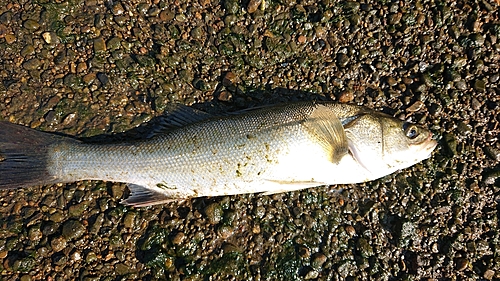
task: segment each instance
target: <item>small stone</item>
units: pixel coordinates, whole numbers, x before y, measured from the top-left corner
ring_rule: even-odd
[[[100,213],[95,220],[94,224],[91,225],[89,231],[90,233],[97,234],[101,228],[102,225],[104,221],[104,214],[102,213]]]
[[[34,46],[32,45],[26,45],[21,51],[21,56],[26,57],[34,54],[35,52]]]
[[[346,233],[350,235],[350,236],[354,236],[356,233],[356,232],[353,226],[349,225],[345,227],[345,229]]]
[[[122,26],[124,26],[127,22],[127,18],[124,16],[116,16],[113,18],[117,25]]]
[[[195,88],[202,91],[206,91],[210,90],[210,84],[206,83],[203,79],[199,78],[195,78],[192,83]]]
[[[354,94],[352,90],[345,90],[340,94],[339,98],[339,102],[342,103],[348,103],[354,100]]]
[[[88,68],[86,62],[81,62],[79,63],[78,64],[76,70],[78,72],[85,72]]]
[[[474,88],[476,91],[483,92],[485,91],[486,84],[485,81],[481,80],[476,80],[474,84]]]
[[[256,12],[259,7],[261,4],[263,0],[250,0],[247,6],[247,10],[249,14]]]
[[[178,14],[175,16],[175,20],[177,20],[179,22],[186,22],[187,19],[185,15],[183,14]]]
[[[218,234],[222,239],[226,239],[230,237],[234,234],[234,227],[232,227],[227,225],[223,225],[218,228]]]
[[[315,279],[319,276],[319,272],[317,270],[311,269],[312,270],[308,271],[304,277],[305,280]]]
[[[57,33],[51,32],[44,32],[42,35],[42,37],[47,44],[52,44],[50,45],[57,44],[60,42],[59,37],[55,34]]]
[[[450,156],[453,156],[457,154],[457,141],[456,137],[452,134],[448,133],[446,133],[443,138],[445,145],[445,147]]]
[[[106,45],[107,47],[107,49],[114,50],[119,48],[121,43],[121,42],[120,38],[116,37],[114,37],[109,40],[108,41]]]
[[[57,211],[52,214],[51,214],[49,218],[52,222],[56,222],[57,223],[63,221],[65,217],[64,216],[61,211]]]
[[[393,87],[397,85],[397,83],[396,79],[395,79],[392,77],[388,77],[387,79],[387,83],[391,86]]]
[[[25,275],[21,276],[19,280],[22,281],[31,281],[32,279],[33,278],[29,275]]]
[[[81,256],[80,252],[75,252],[71,255],[71,259],[74,261],[78,261],[81,260]]]
[[[148,10],[147,15],[150,17],[154,17],[158,16],[161,11],[157,6],[154,6],[152,7]]]
[[[485,146],[483,149],[485,153],[489,158],[493,160],[498,161],[500,162],[500,149],[498,149],[488,145],[489,146]]]
[[[106,44],[103,38],[101,37],[100,37],[93,40],[94,50],[95,53],[100,53],[106,51]]]
[[[223,86],[228,87],[234,87],[237,82],[237,78],[235,74],[231,72],[227,72],[224,76],[222,81],[223,85]]]
[[[337,65],[340,67],[344,67],[348,64],[350,59],[349,58],[346,54],[343,53],[339,53],[337,57]]]
[[[85,75],[82,80],[86,85],[90,85],[96,78],[96,73],[89,73]]]
[[[4,24],[0,24],[0,38],[1,38],[5,37],[6,33],[7,35],[9,30]]]
[[[397,13],[389,15],[389,24],[393,25],[401,23],[400,22],[402,17],[402,13],[400,12]]]
[[[46,221],[41,228],[42,234],[48,236],[54,234],[57,230],[57,226],[54,222],[50,221]]]
[[[70,73],[71,74],[66,75],[63,80],[64,85],[70,88],[75,89],[80,89],[82,85],[80,77],[74,74]]]
[[[17,38],[14,34],[8,34],[4,36],[5,39],[7,44],[11,44],[15,42]]]
[[[115,271],[118,276],[122,275],[126,275],[126,274],[130,273],[130,268],[126,265],[122,263],[117,263],[115,266]]]
[[[75,122],[76,113],[70,113],[64,117],[62,122],[60,122],[64,125],[68,125],[72,123],[74,120]]]
[[[88,209],[88,205],[89,205],[88,201],[83,201],[83,202],[73,205],[70,206],[68,210],[69,215],[72,217],[78,217],[82,216],[84,212]]]
[[[51,247],[54,252],[58,252],[66,248],[67,242],[67,241],[64,237],[60,236],[51,240]]]
[[[484,278],[488,280],[492,280],[493,279],[495,275],[495,271],[494,271],[490,269],[489,269],[485,271],[483,275]]]
[[[459,121],[457,127],[457,131],[462,135],[466,135],[472,132],[472,127],[471,125],[466,123],[462,121]]]
[[[62,229],[62,236],[68,240],[76,239],[79,238],[85,233],[86,229],[79,221],[74,220],[70,220],[66,222],[65,222]]]
[[[173,19],[175,17],[175,13],[173,11],[169,10],[165,10],[161,11],[159,16],[162,21],[169,21]]]
[[[30,228],[28,234],[29,239],[32,241],[40,240],[42,237],[42,232],[39,226],[34,226]]]
[[[112,10],[113,15],[118,16],[118,15],[122,15],[124,13],[124,9],[122,5],[120,5],[122,4],[118,2],[113,5],[111,10]]]
[[[425,107],[425,104],[421,101],[416,101],[416,102],[406,109],[409,112],[416,112],[420,110]]]
[[[369,258],[369,257],[374,255],[374,253],[373,249],[367,240],[368,239],[363,238],[359,238],[357,242],[357,249],[359,250],[362,257]]]
[[[117,184],[113,184],[111,188],[111,194],[114,199],[121,199],[123,197],[123,193],[124,191],[122,186]]]
[[[240,249],[235,245],[231,243],[224,243],[224,244],[222,248],[224,254],[235,253],[241,253],[241,249]]]
[[[484,183],[489,185],[494,184],[500,179],[500,170],[495,170],[497,171],[491,171],[486,173],[483,177],[483,179]]]
[[[222,207],[219,205],[221,204],[213,203],[212,203],[205,208],[204,212],[208,219],[211,224],[216,224],[220,222],[222,218],[223,212]]]
[[[3,258],[7,257],[8,253],[8,251],[0,251],[0,259],[5,259]]]
[[[137,11],[141,14],[145,16],[146,14],[147,16],[147,11],[149,10],[150,6],[150,4],[146,3],[141,3],[137,5]]]
[[[312,257],[311,265],[313,268],[320,269],[325,262],[327,261],[327,257],[322,253],[315,253]]]
[[[29,19],[25,21],[23,25],[24,27],[31,31],[35,31],[35,30],[39,29],[40,25],[37,21],[30,19]]]
[[[468,263],[467,259],[463,258],[459,258],[459,260],[458,258],[456,262],[455,265],[456,263],[456,268],[458,271],[462,271],[466,269],[468,264]]]
[[[476,110],[480,109],[482,105],[481,104],[477,98],[473,97],[471,101],[471,105],[474,110]]]
[[[27,70],[34,70],[38,68],[38,67],[42,65],[42,61],[37,58],[34,58],[29,60],[24,63],[23,62],[23,67]]]
[[[87,263],[91,263],[97,261],[97,259],[98,259],[96,254],[92,251],[88,253],[85,258],[85,262]]]
[[[106,87],[104,86],[108,85],[109,81],[109,77],[104,73],[97,73],[97,78],[102,85],[102,86]]]
[[[221,91],[218,96],[219,97],[217,97],[219,101],[222,101],[227,102],[231,100],[232,98],[232,94],[228,91]]]
[[[500,79],[500,74],[496,73],[498,74],[494,74],[490,76],[489,81],[491,83],[495,83],[499,81]]]
[[[462,90],[463,91],[468,89],[467,83],[465,81],[461,80],[455,82],[455,86],[458,90]]]
[[[182,244],[185,238],[185,234],[183,232],[179,232],[173,237],[172,242],[174,245],[178,245]]]
[[[481,46],[483,45],[485,41],[485,37],[482,34],[476,33],[471,36],[471,40],[473,41],[476,46]]]
[[[135,219],[136,217],[136,213],[134,212],[129,212],[125,215],[124,222],[124,226],[127,228],[133,228],[134,226]]]
[[[307,39],[306,36],[302,35],[300,35],[297,40],[299,44],[300,43],[301,44],[306,42]]]
[[[197,40],[199,40],[203,38],[204,36],[204,32],[203,28],[199,27],[196,27],[192,29],[190,33],[193,38]]]
[[[298,253],[301,258],[306,259],[304,258],[309,258],[310,256],[310,250],[307,246],[301,245],[298,248]]]

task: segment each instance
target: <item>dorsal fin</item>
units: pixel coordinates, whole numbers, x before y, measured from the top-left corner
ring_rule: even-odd
[[[314,137],[320,142],[329,156],[329,160],[333,163],[338,163],[342,157],[348,153],[349,151],[348,143],[345,131],[340,120],[331,109],[323,105],[319,104],[302,124],[309,132]]]
[[[163,115],[157,118],[157,124],[155,124],[153,130],[149,133],[147,137],[152,137],[156,135],[164,133],[173,129],[182,127],[191,124],[203,121],[213,117],[213,115],[181,104],[168,104],[165,111]]]

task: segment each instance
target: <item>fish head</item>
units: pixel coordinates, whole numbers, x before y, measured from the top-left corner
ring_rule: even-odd
[[[346,133],[350,152],[357,162],[373,175],[369,180],[381,177],[393,172],[413,165],[429,157],[438,143],[432,137],[432,133],[421,126],[400,120],[391,116],[377,112],[371,112],[360,116],[349,123],[345,125]]]

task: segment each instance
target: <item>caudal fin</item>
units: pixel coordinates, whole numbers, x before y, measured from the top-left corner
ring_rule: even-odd
[[[58,180],[47,171],[48,154],[50,145],[67,138],[42,132],[18,125],[2,121],[0,124],[0,189],[9,189],[39,185],[52,184]]]

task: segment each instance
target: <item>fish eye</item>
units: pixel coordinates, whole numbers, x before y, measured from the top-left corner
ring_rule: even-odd
[[[405,133],[405,134],[408,138],[413,139],[417,137],[419,135],[418,128],[416,125],[406,122],[403,125],[403,129]]]

